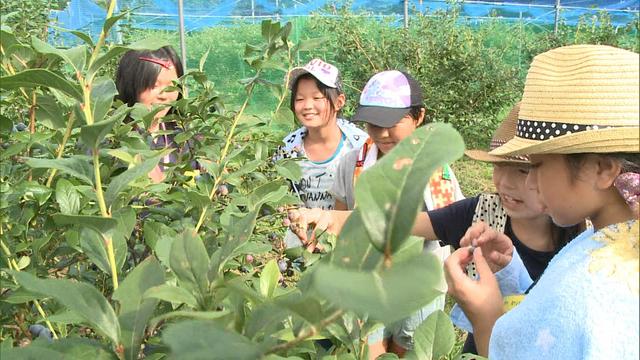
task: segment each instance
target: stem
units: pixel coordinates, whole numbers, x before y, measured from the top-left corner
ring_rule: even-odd
[[[108,259],[112,275],[112,282],[115,291],[119,285],[118,280],[116,263],[114,251],[113,244],[111,237],[103,237],[107,251]]]
[[[77,75],[83,90],[83,101],[82,108],[88,125],[92,125],[94,121],[91,109],[90,95],[94,74],[89,77],[91,78],[83,79],[78,70]],[[90,69],[92,64],[94,63],[97,58],[101,48],[103,47],[107,35],[103,28],[101,31],[98,41],[94,48],[86,68]],[[115,8],[116,0],[110,0],[106,16],[106,20],[113,16],[112,15]]]
[[[101,31],[98,41],[95,46],[87,66],[89,69],[93,63],[96,59],[102,46],[104,45],[107,33],[104,33],[104,27]],[[106,19],[110,18],[115,10],[116,0],[110,0],[109,5],[107,10]]]
[[[315,335],[321,330],[344,314],[344,310],[337,310],[327,318],[320,321],[320,322],[317,326],[313,325],[307,328],[303,329],[297,337],[291,341],[279,344],[275,346],[268,350],[265,354],[275,353],[280,351],[287,350],[293,347],[311,337]]]
[[[103,217],[111,217],[107,209],[102,188],[100,172],[99,152],[97,148],[93,148],[93,157],[94,173],[96,185],[96,195],[101,212]],[[110,266],[114,290],[118,288],[118,277],[116,264],[112,240],[110,236],[105,236],[101,234],[103,238],[107,252],[109,264]]]
[[[69,116],[69,119],[67,123],[67,127],[64,135],[62,141],[57,150],[56,159],[60,159],[64,151],[64,147],[65,147],[67,142],[70,137],[73,128],[73,124],[75,119],[74,116],[74,112],[72,111]],[[55,176],[57,172],[57,169],[52,169],[51,173],[46,183],[46,187],[50,187]]]
[[[93,156],[94,174],[96,185],[96,194],[101,213],[103,217],[111,217],[107,210],[103,192],[102,188],[100,172],[99,152],[98,148],[94,148],[92,152],[93,152]]]
[[[285,97],[286,99],[287,90],[290,78],[290,74],[292,67],[292,63],[293,61],[290,47],[289,46],[287,50],[288,52],[288,67],[284,82],[284,90],[275,109],[274,114],[274,115],[277,114],[284,101]],[[273,120],[273,117],[271,117],[268,126],[270,126]]]
[[[255,83],[252,83],[248,91],[247,92],[247,96],[239,111],[234,118],[232,125],[228,133],[224,147],[220,157],[217,164],[221,164],[223,160],[226,156],[228,152],[235,129],[239,120],[246,108],[251,97],[251,95],[255,87]],[[203,209],[201,213],[197,224],[195,228],[195,232],[197,233],[205,220],[209,205],[206,205]],[[221,180],[222,176],[217,176],[209,195],[209,199],[212,201],[214,199],[216,191]],[[221,173],[225,169],[220,169]]]
[[[40,304],[38,300],[33,300],[34,304],[40,315],[44,320],[47,326],[51,332],[54,339],[58,339],[58,336],[51,323],[48,319],[46,314],[44,310]],[[0,246],[5,254],[7,258],[10,269],[14,269],[16,271],[21,271],[18,266],[15,260],[11,258],[11,253],[10,251],[2,239],[0,239]],[[0,235],[2,232],[0,227],[0,229]],[[15,278],[14,281],[15,283]]]

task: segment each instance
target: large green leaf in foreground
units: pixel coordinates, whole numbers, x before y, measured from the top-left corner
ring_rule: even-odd
[[[433,124],[417,130],[388,153],[374,166],[362,174],[356,187],[356,202],[358,206],[346,223],[338,237],[336,247],[328,259],[322,262],[311,275],[313,289],[323,298],[339,307],[388,323],[405,317],[427,304],[444,291],[442,271],[442,266],[435,257],[417,253],[408,241],[417,213],[422,207],[424,190],[433,171],[445,164],[453,161],[462,154],[464,146],[461,136],[448,124]]]

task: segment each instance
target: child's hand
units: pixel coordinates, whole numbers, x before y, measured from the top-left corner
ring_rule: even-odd
[[[307,231],[310,225],[315,225],[314,231],[321,232],[326,231],[331,234],[337,234],[337,232],[332,225],[334,221],[331,211],[324,210],[317,208],[310,209],[306,208],[290,209],[287,216],[290,223],[289,227],[293,233],[297,235],[305,246],[309,246],[311,241],[308,237]]]
[[[449,294],[453,296],[475,326],[475,321],[482,321],[488,318],[495,321],[502,313],[503,305],[502,298],[497,281],[483,255],[481,248],[475,248],[472,255],[468,246],[457,250],[446,259],[444,267],[448,288]],[[475,261],[479,276],[479,280],[472,280],[465,274],[464,270],[466,266],[471,260]]]
[[[489,266],[493,272],[497,272],[510,263],[513,253],[513,244],[510,238],[502,233],[493,229],[483,222],[479,222],[472,225],[460,241],[461,248],[471,246],[480,247],[485,255]]]

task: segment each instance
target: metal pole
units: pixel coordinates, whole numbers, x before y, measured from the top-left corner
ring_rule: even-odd
[[[183,0],[178,0],[179,16],[179,28],[180,44],[181,58],[183,65],[183,67],[186,71],[187,67],[187,56],[185,36],[184,15],[184,11]],[[183,88],[184,98],[188,97],[188,91],[185,83]]]
[[[560,18],[560,0],[556,0],[555,5],[555,11],[554,30],[554,34],[557,34],[558,30],[558,25]]]
[[[408,29],[409,23],[408,4],[409,0],[404,0],[404,28],[407,29]]]
[[[255,23],[255,1],[253,0],[251,0],[251,9],[252,23]]]

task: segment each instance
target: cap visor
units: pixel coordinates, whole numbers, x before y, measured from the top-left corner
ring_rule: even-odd
[[[359,106],[351,121],[358,122],[366,122],[381,127],[388,128],[392,127],[400,121],[410,110],[410,108],[394,108],[374,106]]]

